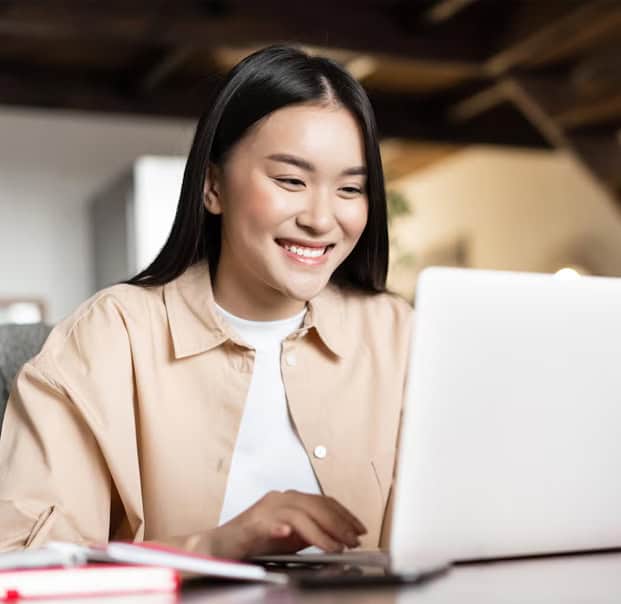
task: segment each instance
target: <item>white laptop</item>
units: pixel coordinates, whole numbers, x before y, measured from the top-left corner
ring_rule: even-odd
[[[390,568],[397,573],[408,573],[442,560],[461,561],[571,552],[621,547],[621,278],[581,277],[569,281],[550,275],[431,267],[422,272],[417,286],[415,327],[400,444],[390,547]]]

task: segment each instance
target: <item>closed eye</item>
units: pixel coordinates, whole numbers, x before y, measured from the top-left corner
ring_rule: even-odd
[[[286,178],[278,177],[273,180],[277,180],[277,182],[290,187],[299,188],[305,186],[305,182],[300,179],[294,178]]]
[[[341,187],[340,191],[342,191],[349,196],[361,195],[363,193],[362,189],[358,187],[349,186],[347,187]]]

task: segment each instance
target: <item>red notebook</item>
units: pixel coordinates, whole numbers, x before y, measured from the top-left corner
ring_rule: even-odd
[[[124,594],[169,593],[178,591],[180,582],[178,574],[174,569],[149,566],[142,566],[96,564],[79,567],[60,567],[37,569],[2,571],[0,575],[0,602],[19,600],[119,595]]]

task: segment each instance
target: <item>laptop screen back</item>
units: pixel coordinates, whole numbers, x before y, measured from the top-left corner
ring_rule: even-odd
[[[418,565],[425,559],[467,560],[587,550],[621,546],[621,279],[584,277],[569,281],[546,275],[440,268],[424,270],[418,285],[413,345],[401,436],[390,550],[396,570]]]

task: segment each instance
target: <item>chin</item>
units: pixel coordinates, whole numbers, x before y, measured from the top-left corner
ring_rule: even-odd
[[[327,280],[321,280],[321,282],[305,283],[294,283],[290,282],[280,290],[288,297],[300,301],[307,302],[316,296],[328,285],[329,279]]]

